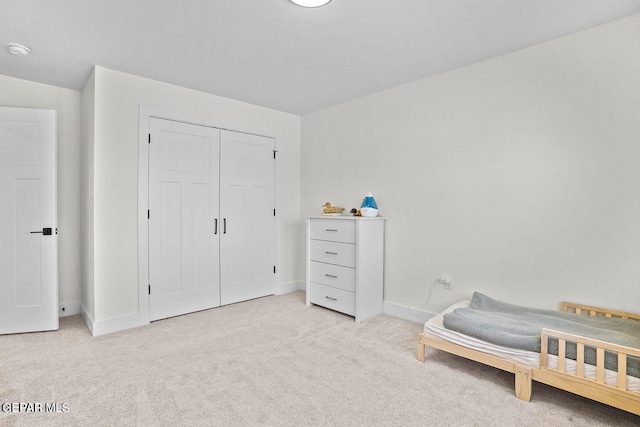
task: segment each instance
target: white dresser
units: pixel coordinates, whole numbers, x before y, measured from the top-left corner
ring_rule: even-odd
[[[386,220],[382,217],[370,218],[347,216],[320,216],[307,218],[306,249],[306,305],[315,304],[353,316],[359,322],[382,312],[383,302],[384,229]]]

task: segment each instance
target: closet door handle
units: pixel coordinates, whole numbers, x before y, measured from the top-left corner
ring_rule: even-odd
[[[226,234],[227,233],[226,222],[226,218],[223,218],[223,234]]]
[[[335,229],[325,229],[325,231],[330,232],[336,232],[339,230]]]
[[[50,235],[54,234],[52,232],[52,228],[43,228],[42,231],[33,231],[29,233],[32,234],[37,234]]]
[[[338,255],[338,253],[336,252],[325,251],[326,254],[333,255]]]
[[[214,221],[215,222],[214,229],[214,234],[218,234],[218,220],[216,217]]]
[[[337,301],[337,298],[334,298],[329,296],[325,296],[326,299],[333,301]]]
[[[336,279],[339,277],[336,275],[325,274],[325,276],[331,278]]]

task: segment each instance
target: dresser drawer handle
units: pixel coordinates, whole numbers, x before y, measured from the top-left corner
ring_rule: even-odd
[[[339,277],[336,275],[325,274],[325,276],[331,278],[336,279]]]
[[[337,301],[337,298],[329,297],[330,296],[325,296],[325,298],[330,300],[333,301]]]
[[[333,255],[338,255],[338,253],[336,252],[325,251],[326,254]]]
[[[325,231],[330,232],[338,232],[338,229],[325,229]]]

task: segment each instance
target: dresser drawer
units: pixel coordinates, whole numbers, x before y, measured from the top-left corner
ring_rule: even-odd
[[[351,220],[327,220],[315,219],[310,221],[310,238],[314,239],[341,242],[346,243],[355,243],[356,235],[355,221]]]
[[[320,240],[310,240],[310,260],[350,267],[355,267],[356,247],[354,244],[332,242]]]
[[[352,268],[312,261],[310,267],[310,281],[330,286],[348,291],[355,292],[356,270]]]
[[[310,302],[328,308],[353,316],[355,316],[355,293],[316,283],[310,283]]]

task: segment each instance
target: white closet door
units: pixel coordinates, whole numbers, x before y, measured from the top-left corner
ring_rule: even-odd
[[[58,329],[58,306],[56,211],[56,111],[8,108],[0,107],[0,334],[28,332]]]
[[[150,123],[149,170],[149,268],[150,290],[150,321],[214,307],[220,306],[219,269],[219,235],[220,231],[219,208],[219,129],[153,118]]]
[[[275,287],[274,261],[275,244],[274,187],[275,175],[274,140],[271,138],[224,130],[221,133],[221,201],[222,233],[220,237],[221,253],[221,304],[223,305],[273,294]]]

